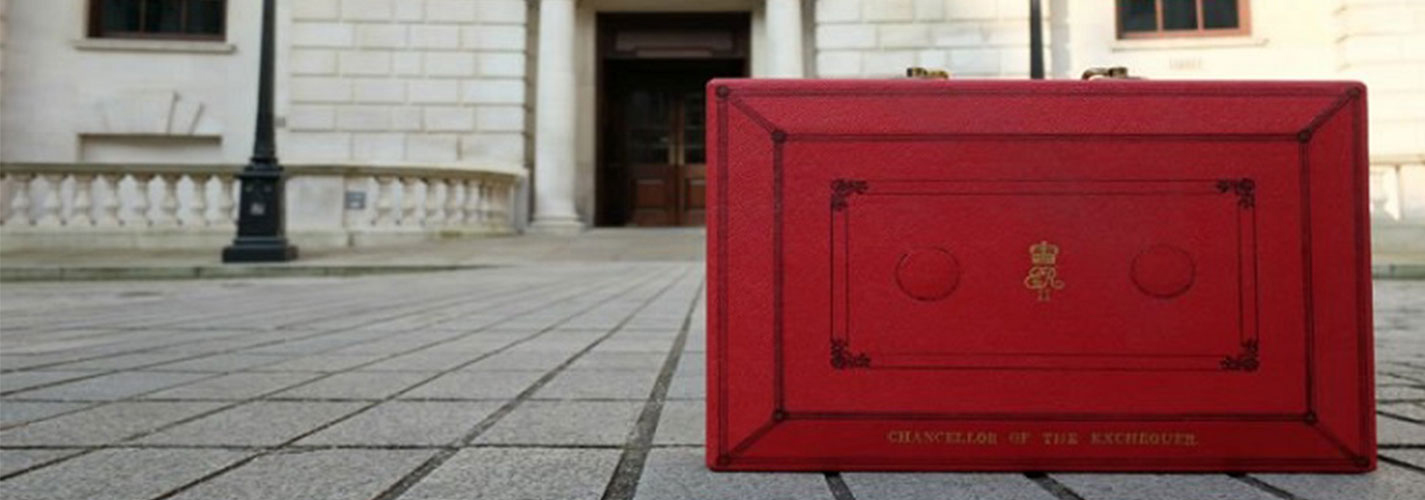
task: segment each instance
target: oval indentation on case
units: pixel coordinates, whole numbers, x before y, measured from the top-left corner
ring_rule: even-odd
[[[949,251],[936,247],[926,247],[912,250],[902,255],[896,269],[896,283],[902,291],[913,299],[924,301],[933,301],[945,298],[957,288],[961,272],[959,263]]]
[[[1132,264],[1131,275],[1134,284],[1145,294],[1159,298],[1173,298],[1186,292],[1192,285],[1195,279],[1195,263],[1189,253],[1175,246],[1160,244],[1148,248],[1135,257]]]

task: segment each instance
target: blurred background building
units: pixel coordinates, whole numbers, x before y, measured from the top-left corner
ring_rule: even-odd
[[[291,174],[287,194],[289,236],[301,247],[337,247],[534,230],[568,232],[594,226],[699,225],[703,200],[703,83],[713,77],[891,78],[914,66],[948,69],[955,78],[1027,78],[1029,70],[1029,0],[279,0],[277,102],[279,155]],[[260,2],[232,0],[0,0],[0,247],[220,248],[232,238],[235,173],[251,151],[256,90]],[[1086,67],[1120,65],[1151,79],[1357,79],[1369,84],[1372,211],[1377,252],[1425,252],[1425,8],[1418,0],[1044,0],[1044,48],[1049,78],[1076,78]]]

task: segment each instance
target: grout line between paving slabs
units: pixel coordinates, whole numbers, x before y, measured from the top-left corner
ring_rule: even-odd
[[[827,472],[823,474],[829,490],[835,500],[855,500],[855,496],[839,472]]]
[[[118,441],[132,440],[156,433],[242,405],[259,400],[266,396],[289,390],[325,379],[335,375],[354,371],[361,367],[376,363],[447,342],[465,338],[482,332],[484,327],[465,334],[429,343],[407,350],[394,353],[337,371],[329,372],[308,380],[279,388],[245,399],[234,401],[230,404],[222,406],[173,422],[164,425],[157,428],[120,439]],[[88,453],[100,448],[93,448],[88,451],[35,464],[33,466],[0,476],[0,481],[2,481],[43,468],[51,466]],[[117,400],[110,403],[125,402],[146,394],[176,387],[176,385],[139,394],[121,400]],[[507,300],[485,305],[481,310],[491,309],[512,301]],[[543,287],[523,293],[516,294],[514,298],[522,298],[528,295],[533,295],[538,291],[542,291]],[[533,307],[530,311],[505,318],[506,319],[520,316],[538,309]],[[42,419],[28,422],[24,425],[51,418],[57,418],[60,414]],[[382,340],[375,338],[352,345]],[[347,346],[333,347],[334,351]],[[330,333],[339,333],[347,330],[338,330]],[[550,288],[554,287],[558,284],[551,284]],[[103,405],[96,405],[93,409]],[[416,312],[408,314],[419,314]],[[257,346],[248,346],[248,348]]]
[[[693,316],[699,301],[703,296],[706,278],[700,280],[686,311],[683,321],[636,422],[627,439],[617,465],[602,495],[602,500],[630,500],[634,498],[647,458],[649,448],[653,441],[671,380],[681,359],[690,329]]]
[[[376,402],[356,410],[344,416],[328,422],[285,441],[268,451],[255,454],[241,459],[192,481],[188,482],[152,499],[160,500],[172,497],[229,472],[268,454],[282,450],[300,440],[338,424],[382,403]],[[389,401],[444,374],[449,373],[502,352],[552,330],[547,328],[510,342],[494,351],[482,354],[475,359],[434,375],[393,394],[383,401]],[[658,277],[658,273],[652,272],[650,277],[573,313],[560,322],[566,321],[624,295],[648,282],[654,282]],[[523,312],[505,318],[501,322],[527,315],[544,308],[546,304],[542,303],[537,307],[533,307]],[[584,288],[580,288],[576,293],[561,295],[554,303],[561,301],[570,296],[576,296],[584,292]],[[455,452],[439,451],[436,456],[444,454],[450,456]],[[478,331],[456,338],[462,338],[482,331]]]
[[[539,378],[513,399],[489,414],[464,435],[454,442],[460,447],[467,446],[483,433],[509,414],[523,402],[572,364],[617,332],[634,317],[687,277],[693,270],[689,267],[630,312],[619,322],[602,335]],[[400,496],[455,455],[455,451],[440,451],[398,480],[385,490],[376,496],[373,500],[391,500]]]
[[[1377,409],[1376,412],[1378,415],[1387,417],[1399,421],[1419,425],[1425,424],[1425,421],[1394,413],[1388,410],[1383,410]]]
[[[1061,482],[1047,474],[1043,473],[1026,473],[1024,476],[1055,497],[1060,500],[1084,500],[1086,499]]]
[[[1378,455],[1378,460],[1384,462],[1410,470],[1414,472],[1425,473],[1425,467],[1384,455]]]

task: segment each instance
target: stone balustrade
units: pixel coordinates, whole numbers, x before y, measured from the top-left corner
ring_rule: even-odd
[[[1373,251],[1378,254],[1418,254],[1425,251],[1425,156],[1415,155],[1378,156],[1372,159],[1369,183]]]
[[[242,167],[233,165],[27,164],[4,164],[0,166],[0,249],[111,248],[217,248],[228,243],[234,234],[239,184],[235,177]],[[521,171],[415,166],[289,165],[286,203],[289,237],[302,246],[331,247],[381,244],[513,232],[516,192],[524,178]]]

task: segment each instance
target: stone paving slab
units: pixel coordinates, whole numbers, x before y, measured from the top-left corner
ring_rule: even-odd
[[[211,374],[196,373],[146,372],[119,372],[51,386],[22,391],[11,395],[15,397],[31,399],[66,400],[112,400],[121,399],[211,377]]]
[[[661,415],[653,442],[656,445],[702,445],[705,440],[705,424],[704,411],[705,403],[701,401],[666,401],[663,405]]]
[[[230,372],[277,363],[291,357],[287,355],[271,354],[220,354],[218,355],[162,364],[150,368],[155,371],[186,371],[209,372]]]
[[[427,402],[394,401],[381,404],[298,441],[296,445],[405,446],[442,446],[454,442],[483,419],[502,405],[497,402]]]
[[[99,500],[126,500],[138,498],[152,498],[194,480],[244,457],[248,453],[225,450],[147,450],[112,449],[97,451],[56,465],[0,482],[0,497],[9,500],[57,500],[76,499]]]
[[[1007,500],[1057,500],[1056,496],[1021,474],[937,473],[848,473],[840,475],[851,493],[859,500],[976,500],[986,499]]]
[[[284,388],[294,386],[313,379],[320,375],[313,373],[283,373],[244,372],[224,375],[146,394],[140,397],[144,399],[200,399],[245,400]]]
[[[1420,424],[1412,423],[1384,416],[1378,416],[1376,420],[1377,424],[1377,439],[1382,444],[1409,445],[1425,445],[1425,432]]]
[[[477,498],[495,500],[540,499],[595,500],[600,499],[619,458],[618,450],[585,449],[496,448],[475,448],[461,451],[399,498],[406,500],[441,500],[463,498]]]
[[[366,406],[362,403],[308,402],[252,402],[167,429],[139,439],[137,444],[208,445],[269,446],[278,445]]]
[[[431,377],[432,373],[388,372],[381,373],[363,372],[349,372],[336,374],[277,394],[272,397],[280,398],[357,399],[380,399],[389,396]]]
[[[32,423],[0,432],[0,445],[29,445],[33,446],[50,445],[77,446],[88,445],[93,446],[114,443],[140,433],[155,430],[165,425],[221,407],[221,403],[199,402],[120,402]]]
[[[382,355],[332,355],[319,354],[315,355],[305,356],[288,359],[277,363],[255,367],[254,371],[272,371],[276,372],[285,371],[312,372],[337,372],[382,359]]]
[[[144,352],[103,357],[63,365],[64,370],[78,370],[101,371],[129,369],[163,364],[192,357],[192,354],[180,352]],[[105,353],[90,353],[101,355]]]
[[[85,450],[77,449],[10,449],[0,450],[0,476],[6,476],[13,472],[29,468],[59,458],[83,452]]]
[[[68,402],[7,401],[0,404],[0,428],[5,428],[23,422],[52,416],[90,406],[90,403]]]
[[[832,500],[833,496],[823,475],[814,473],[714,473],[704,466],[703,449],[662,448],[651,450],[634,498],[641,500],[735,500],[754,499],[795,500]]]
[[[1195,500],[1274,500],[1277,496],[1226,475],[1208,474],[1052,474],[1053,478],[1088,500],[1133,500],[1163,498],[1172,498],[1189,491]]]
[[[405,474],[418,466],[434,452],[427,450],[312,450],[282,452],[260,457],[227,474],[195,486],[172,498],[179,500],[246,500],[269,499],[361,499],[372,498],[393,484]]]
[[[566,399],[619,399],[642,400],[647,398],[656,380],[658,373],[650,369],[634,371],[624,370],[599,370],[573,369],[577,362],[569,369],[564,371],[534,394],[535,398]]]
[[[569,445],[623,445],[643,403],[595,401],[528,401],[521,405],[475,441],[480,444]]]
[[[1286,500],[1425,497],[1425,418],[1425,282],[1376,283],[1382,470],[1370,475],[1177,475],[878,473],[712,474],[703,465],[706,314],[701,263],[633,263],[566,263],[417,275],[176,282],[8,283],[0,289],[0,498],[332,498],[691,499],[1022,498],[1032,500],[1275,498]],[[672,367],[666,362],[681,345],[681,357]],[[107,477],[113,488],[94,486]]]
[[[1425,498],[1425,478],[1419,470],[1412,470],[1388,464],[1380,464],[1378,470],[1368,475],[1269,474],[1253,476],[1302,500],[1396,500]]]
[[[545,374],[537,371],[456,371],[442,375],[403,394],[399,397],[410,399],[430,398],[435,399],[513,399]]]
[[[546,372],[556,367],[565,360],[566,356],[560,356],[556,353],[508,351],[485,358],[463,369],[476,371],[485,370],[528,370]]]
[[[1383,457],[1396,460],[1425,471],[1425,449],[1389,449],[1383,451],[1379,454]]]
[[[0,393],[11,393],[38,386],[52,384],[68,380],[95,375],[95,371],[23,371],[6,374],[0,378]],[[9,368],[1,363],[0,367]]]

